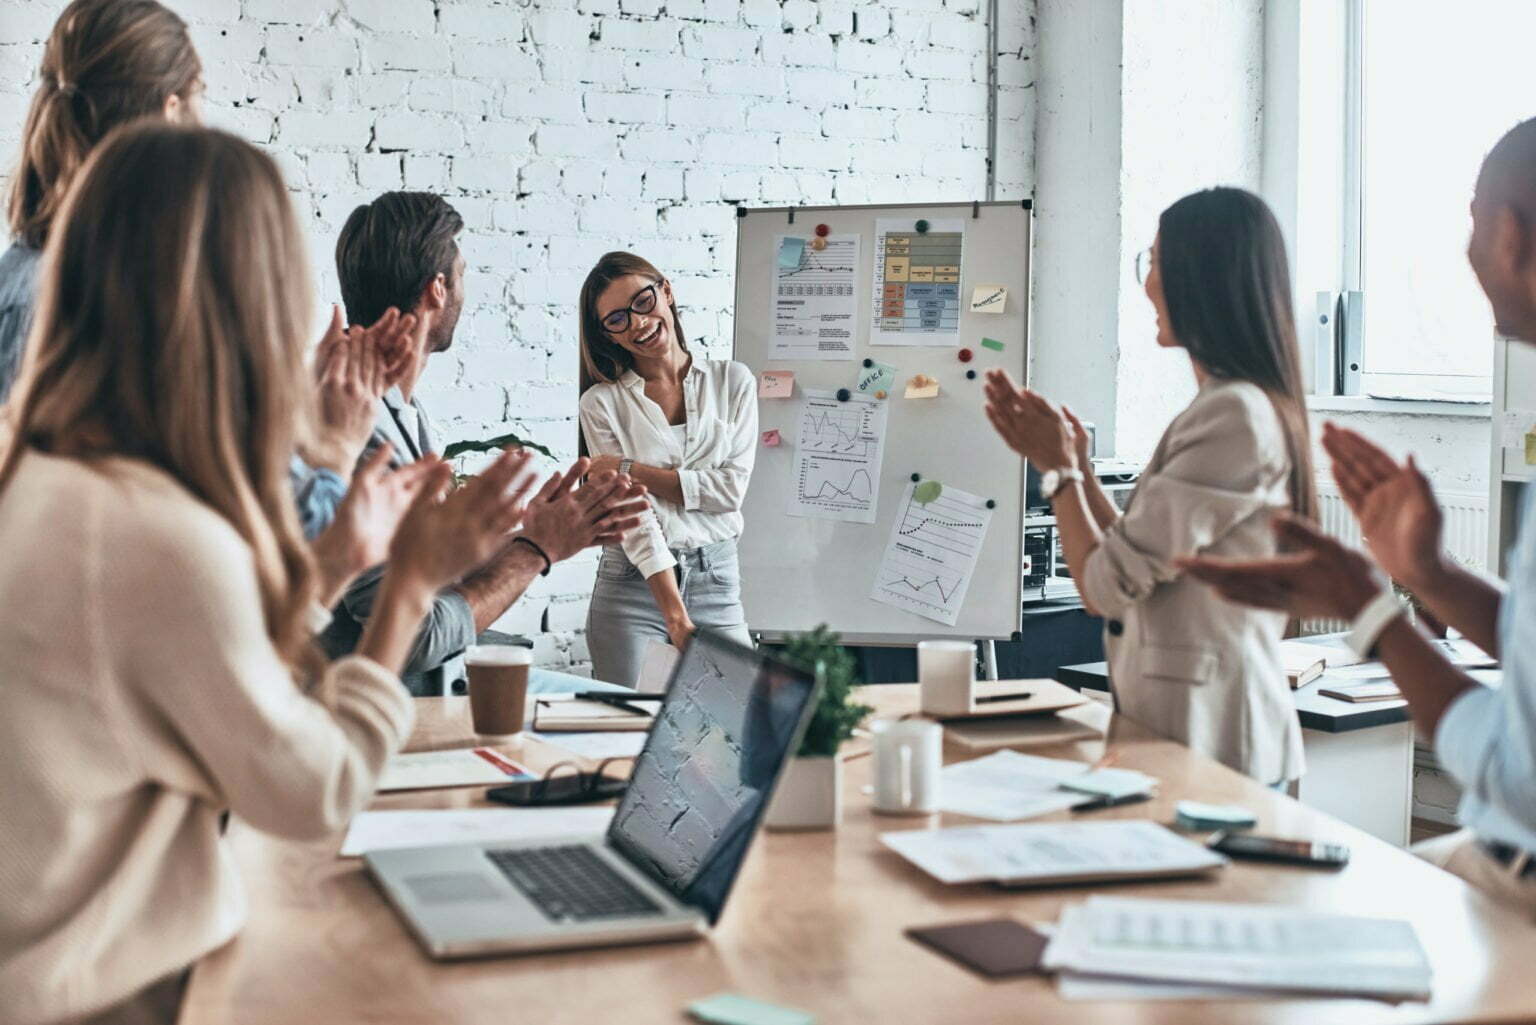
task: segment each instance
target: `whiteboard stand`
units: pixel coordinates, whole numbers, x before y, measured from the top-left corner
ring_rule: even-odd
[[[756,373],[794,374],[789,394],[758,397],[760,429],[776,439],[759,447],[742,511],[746,522],[740,545],[742,597],[750,629],[770,643],[826,622],[848,645],[908,647],[930,637],[974,641],[1010,639],[1022,628],[1025,480],[1023,463],[993,431],[983,412],[982,376],[988,368],[1005,368],[1016,381],[1028,381],[1032,203],[1028,200],[915,205],[738,209],[734,357]],[[989,501],[990,520],[963,603],[953,623],[872,598],[876,577],[912,483],[922,479],[939,480],[944,487]],[[805,478],[795,455],[802,432],[825,433],[827,413],[806,413],[814,396],[857,396],[865,359],[891,369],[895,387],[886,388],[884,440],[873,483],[870,519],[834,518],[791,512],[789,498]],[[907,233],[963,234],[958,269],[937,265],[921,269],[935,277],[917,277],[919,263],[888,240],[879,251],[913,281],[940,283],[939,272],[959,278],[957,326],[948,341],[889,341],[890,283],[882,277],[881,299],[875,302],[877,241],[898,221],[911,226]],[[800,324],[810,296],[847,296],[847,328]],[[781,291],[780,264],[786,252],[800,252],[796,286],[806,291]],[[906,398],[905,387],[920,373],[939,385],[937,394]],[[978,289],[995,288],[1003,298],[994,309],[973,308]],[[856,487],[852,476],[818,486],[846,496]],[[995,645],[982,650],[983,672],[996,678]],[[789,336],[813,338],[811,343],[784,345],[778,340]],[[954,301],[936,293],[925,302]]]
[[[999,679],[995,639],[985,639],[981,641],[982,647],[983,679],[990,681],[995,681]]]

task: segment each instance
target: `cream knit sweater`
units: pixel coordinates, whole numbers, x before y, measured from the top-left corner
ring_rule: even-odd
[[[383,763],[408,737],[415,713],[397,678],[366,659],[351,656],[332,665],[319,692],[330,696],[325,706],[298,690],[266,635],[250,549],[225,521],[166,474],[142,462],[114,459],[95,464],[31,453],[0,496],[0,1023],[36,1025],[102,1010],[225,943],[242,925],[246,902],[221,840],[218,817],[225,808],[254,826],[289,838],[321,837],[340,829],[369,798]]]

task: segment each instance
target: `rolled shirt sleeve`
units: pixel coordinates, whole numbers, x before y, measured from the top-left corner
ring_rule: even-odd
[[[300,456],[293,455],[290,465],[290,476],[302,530],[307,540],[313,540],[327,528],[335,518],[336,509],[346,494],[348,483],[331,469],[308,466]]]
[[[640,525],[624,534],[621,544],[627,558],[646,579],[677,564],[654,510],[655,496],[648,496],[648,502],[653,504],[643,513]],[[597,391],[589,391],[580,402],[580,421],[589,454],[623,456],[624,452],[610,421],[608,413],[602,406],[602,397]]]
[[[1159,585],[1178,578],[1175,560],[1210,548],[1236,526],[1256,514],[1284,509],[1288,499],[1285,486],[1289,465],[1277,417],[1267,397],[1256,387],[1228,385],[1208,398],[1193,405],[1170,426],[1162,464],[1141,480],[1129,509],[1105,533],[1099,545],[1089,554],[1079,586],[1084,599],[1102,615],[1113,617],[1148,598]]]
[[[427,673],[439,667],[475,643],[477,635],[473,611],[466,598],[458,591],[450,588],[437,593],[412,645],[401,675]],[[347,589],[341,603],[349,616],[359,624],[365,624],[371,616],[381,588],[384,570],[382,566],[366,571]]]
[[[678,469],[685,510],[711,513],[737,513],[743,504],[755,462],[758,414],[753,377],[744,365],[733,362],[730,366],[730,402],[727,428],[729,439],[725,454],[714,466],[704,469]]]

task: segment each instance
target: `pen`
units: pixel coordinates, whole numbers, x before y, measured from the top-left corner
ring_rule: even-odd
[[[630,702],[661,701],[665,698],[662,694],[645,694],[630,692],[606,691],[584,691],[574,693],[573,698],[581,700],[597,701],[612,704],[622,704]]]
[[[1032,692],[1020,692],[1015,693],[980,696],[975,699],[976,704],[1021,700],[1025,700],[1032,697]]]
[[[1106,808],[1142,802],[1150,799],[1151,795],[1147,793],[1137,793],[1118,797],[1101,796],[1070,806],[1069,810],[1075,812],[1091,811]]]

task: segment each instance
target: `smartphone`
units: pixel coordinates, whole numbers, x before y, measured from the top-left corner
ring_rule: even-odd
[[[1222,832],[1213,837],[1209,845],[1213,849],[1231,857],[1335,868],[1348,864],[1350,853],[1348,846],[1263,836],[1247,833]]]

